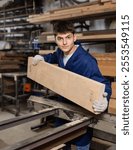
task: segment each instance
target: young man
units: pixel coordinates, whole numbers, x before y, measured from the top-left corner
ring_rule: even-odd
[[[91,79],[95,80],[104,84],[105,84],[105,94],[103,95],[104,99],[104,101],[94,101],[93,106],[94,111],[99,112],[103,112],[107,109],[108,103],[111,93],[111,89],[110,82],[102,76],[102,75],[99,70],[96,59],[87,52],[84,49],[81,45],[76,45],[76,36],[74,33],[74,27],[72,23],[67,21],[60,21],[54,24],[54,26],[55,40],[58,47],[56,51],[56,52],[46,55],[42,56],[38,55],[35,56],[33,60],[33,65],[35,65],[40,61],[45,61],[49,63],[56,63],[60,67],[78,74]],[[92,130],[88,130],[87,133],[81,136],[73,141],[77,148],[77,150],[89,150],[91,140],[92,136]],[[63,97],[60,98],[64,101]],[[67,101],[69,100],[64,100]]]

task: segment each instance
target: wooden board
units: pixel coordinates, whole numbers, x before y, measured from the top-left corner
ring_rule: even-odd
[[[112,93],[111,98],[109,102],[108,111],[108,113],[113,114],[115,115],[116,113],[116,82],[112,82],[111,84],[112,88]]]
[[[103,3],[103,5],[102,5],[98,3],[94,4],[93,2],[92,5],[88,5],[76,7],[63,9],[59,10],[59,8],[57,11],[55,10],[51,12],[50,11],[39,15],[34,15],[28,16],[30,17],[26,20],[29,21],[31,23],[39,23],[53,21],[58,20],[67,19],[71,20],[84,17],[89,17],[89,18],[93,16],[93,17],[96,16],[110,14],[115,14],[116,10],[116,5],[114,3],[110,2],[105,2],[107,3]]]
[[[115,65],[111,65],[113,64],[106,61],[108,63],[104,64],[103,64],[99,62],[98,61],[98,65],[102,74],[105,76],[110,76],[115,77],[116,75],[116,66]]]
[[[116,99],[116,82],[112,82],[111,84],[112,88],[112,93],[111,98]]]
[[[39,54],[42,55],[44,55],[55,52],[55,50],[39,50]]]
[[[1,73],[6,72],[16,72],[21,71],[24,66],[24,69],[27,62],[27,58],[28,56],[24,54],[17,54],[14,52],[10,52],[12,51],[8,52],[0,51],[0,71]]]
[[[35,66],[32,65],[33,58],[31,57],[29,57],[28,62],[28,67],[27,76],[31,79],[46,87],[51,90],[64,97],[70,100],[84,108],[88,110],[89,111],[94,113],[92,106],[92,102],[95,100],[103,100],[103,94],[105,89],[105,85],[103,84],[90,79],[74,73],[58,67],[56,66],[43,61],[41,61]]]
[[[108,112],[108,113],[113,114],[115,115],[116,113],[116,99],[110,99],[109,103]]]
[[[115,77],[116,75],[116,53],[101,53],[103,54],[97,53],[92,53],[92,54],[97,60],[99,68],[101,72],[104,76],[110,76]]]
[[[108,30],[98,30],[88,31],[76,33],[75,34],[77,38],[77,40],[82,41],[100,41],[105,40],[103,41],[112,40],[112,41],[116,40],[116,31],[115,29],[112,29]],[[44,32],[37,38],[39,38],[39,42],[42,43],[48,43],[52,42],[55,43],[55,38],[54,33],[50,32]]]

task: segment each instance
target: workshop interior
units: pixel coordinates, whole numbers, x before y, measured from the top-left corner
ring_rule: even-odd
[[[93,130],[93,133],[88,150],[116,150],[116,0],[0,0],[0,149],[5,150],[78,150],[73,141],[83,135],[89,130]],[[108,101],[106,111],[95,113],[92,102],[95,100],[106,99],[103,95],[105,88],[104,84],[82,76],[80,73],[78,75],[66,69],[60,67],[56,64],[51,64],[41,60],[37,65],[33,65],[33,59],[37,56],[49,56],[52,54],[56,53],[57,47],[56,39],[54,31],[54,24],[59,21],[70,21],[73,25],[75,30],[75,34],[77,38],[77,43],[80,43],[88,55],[88,52],[96,61],[102,76],[109,81],[112,91]],[[69,103],[65,101],[60,101],[59,96],[68,99]],[[58,125],[58,120],[63,120],[62,124]],[[78,70],[85,70],[86,67],[82,68],[78,68]],[[67,147],[68,143],[71,143],[68,149]],[[72,37],[67,37],[68,39]]]

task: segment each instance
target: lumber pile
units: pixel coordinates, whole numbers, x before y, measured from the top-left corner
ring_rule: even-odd
[[[92,53],[93,56],[97,59],[98,65],[102,74],[105,76],[115,77],[116,75],[116,53]]]
[[[35,15],[30,15],[28,19],[26,20],[29,21],[31,23],[39,23],[52,21],[66,19],[73,20],[78,18],[87,17],[88,17],[103,16],[107,14],[115,14],[116,10],[116,4],[111,2],[106,2],[101,4],[98,0],[97,2],[94,2],[86,3],[86,5],[78,5],[77,7],[73,7],[54,10],[41,14]]]
[[[39,50],[39,55],[47,55],[47,54],[55,52],[55,50]]]
[[[115,115],[116,113],[116,82],[112,82],[112,93],[111,98],[109,103],[108,112],[108,113],[113,114]]]
[[[116,0],[100,0],[101,3],[109,2],[116,3]]]
[[[13,80],[10,78],[5,78],[7,79],[3,78],[3,81],[4,85],[3,90],[4,94],[10,94],[11,95],[15,93],[15,87],[14,80]]]
[[[33,58],[31,57],[29,57],[28,62],[28,68],[27,77],[35,81],[51,90],[60,95],[68,99],[82,107],[93,113],[95,113],[92,107],[92,102],[95,100],[102,100],[103,98],[103,94],[105,89],[105,85],[96,81],[90,79],[77,74],[58,67],[56,66],[43,61],[40,61],[38,65],[34,66],[32,64]]]
[[[116,53],[106,53],[102,54],[95,53],[91,54],[97,59],[98,65],[102,74],[105,76],[112,77],[116,78]],[[112,88],[112,94],[109,102],[108,113],[113,114],[115,115],[116,113],[116,82],[112,82],[111,84]]]
[[[112,40],[116,40],[116,33],[115,29],[111,29],[109,30],[98,30],[90,31],[79,33],[75,33],[76,36],[78,41],[83,41],[81,42],[90,41],[88,42],[93,41],[101,41]],[[55,38],[54,33],[50,32],[43,32],[39,37],[39,42],[42,43],[49,43],[53,42],[53,43],[55,42]]]
[[[11,72],[22,71],[22,69],[26,69],[27,60],[27,56],[23,54],[16,54],[14,51],[13,53],[7,52],[0,52],[0,73]]]

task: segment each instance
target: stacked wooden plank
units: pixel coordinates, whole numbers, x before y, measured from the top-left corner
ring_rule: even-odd
[[[78,41],[84,42],[89,41],[89,42],[94,41],[100,41],[115,40],[116,38],[116,32],[114,28],[113,30],[111,29],[109,30],[97,30],[77,33],[75,33],[76,36]],[[53,33],[51,32],[43,32],[39,37],[39,42],[42,43],[49,43],[53,42],[53,43],[55,42],[55,38]]]
[[[14,80],[13,80],[10,78],[5,78],[7,79],[4,78],[3,80],[4,86],[3,90],[4,94],[14,94],[15,92],[15,87]]]
[[[84,17],[88,17],[91,18],[89,17],[101,16],[107,14],[115,14],[116,10],[116,4],[111,2],[99,3],[99,0],[98,2],[93,2],[87,3],[87,4],[82,6],[82,4],[80,7],[80,5],[76,7],[65,8],[63,9],[59,9],[47,12],[42,14],[36,15],[30,15],[28,19],[27,20],[31,23],[37,23],[37,24],[39,23],[52,21],[66,19],[72,20],[82,17],[80,18]]]
[[[112,82],[112,92],[111,99],[110,100],[108,109],[108,113],[112,114],[116,114],[116,82]]]
[[[98,65],[100,69],[100,70],[104,76],[116,77],[114,76],[116,76],[116,53],[92,53],[93,56],[97,59]]]
[[[39,50],[39,55],[44,55],[55,52],[55,50]]]
[[[100,0],[101,3],[109,2],[116,3],[116,0]]]
[[[94,53],[92,55],[97,59],[100,70],[104,76],[107,76],[116,78],[116,53],[106,53],[102,54]],[[112,82],[111,85],[112,83],[111,87],[112,85],[112,94],[109,102],[108,113],[112,114],[116,114],[116,82]]]
[[[21,71],[22,67],[24,69],[25,66],[26,68],[27,60],[27,56],[26,56],[23,54],[16,54],[14,51],[13,53],[7,52],[0,52],[0,73],[6,72],[10,72]]]

